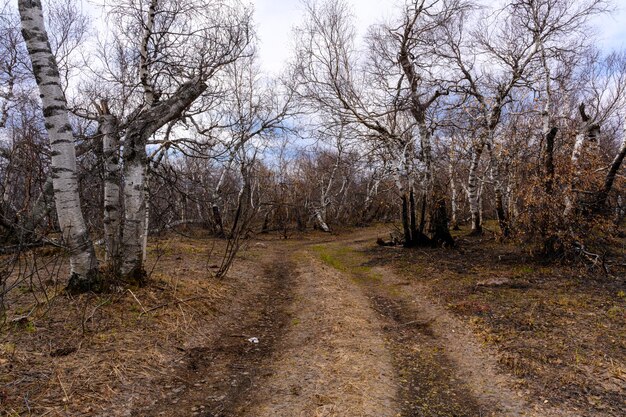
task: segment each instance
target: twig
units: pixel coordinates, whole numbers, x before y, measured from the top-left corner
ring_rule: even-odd
[[[406,326],[414,324],[418,324],[420,326],[428,326],[434,322],[435,320],[435,318],[431,318],[430,320],[425,321],[415,320],[399,324],[397,325],[400,326]]]
[[[128,290],[140,306],[143,311],[143,314],[147,313],[143,305],[142,304],[132,291],[133,290],[128,289]]]
[[[64,397],[65,401],[63,402],[69,401],[69,397],[65,388],[62,382],[58,373],[57,374],[57,378],[64,394]]]

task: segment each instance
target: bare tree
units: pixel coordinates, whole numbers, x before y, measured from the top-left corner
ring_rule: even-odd
[[[22,26],[22,31],[31,60],[33,72],[40,90],[44,116],[52,150],[51,164],[56,210],[63,237],[69,247],[70,255],[71,274],[68,289],[72,291],[82,291],[90,289],[98,284],[98,264],[91,239],[89,237],[81,209],[76,168],[76,154],[72,130],[69,120],[67,106],[55,57],[52,52],[45,27],[42,8],[40,0],[22,0],[18,2]]]

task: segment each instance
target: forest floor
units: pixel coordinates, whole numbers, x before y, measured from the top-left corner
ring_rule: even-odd
[[[284,240],[270,233],[248,243],[225,280],[212,278],[223,242],[196,236],[169,235],[151,240],[148,263],[151,273],[149,285],[108,294],[64,295],[58,276],[64,276],[63,261],[41,248],[19,264],[23,271],[38,262],[29,282],[20,282],[5,301],[8,319],[0,331],[0,415],[67,416],[287,416],[391,416],[622,416],[626,405],[626,269],[612,265],[610,278],[572,265],[544,264],[513,245],[500,243],[488,234],[480,238],[459,237],[456,249],[409,249],[375,246],[375,238],[388,236],[389,226],[344,231],[336,235],[309,233]]]

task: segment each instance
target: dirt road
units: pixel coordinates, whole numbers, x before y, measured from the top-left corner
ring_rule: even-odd
[[[254,294],[248,294],[232,314],[225,316],[216,332],[206,339],[198,338],[175,367],[175,374],[162,381],[168,392],[148,407],[132,410],[131,415],[202,416],[208,417],[247,416],[343,416],[529,416],[574,415],[567,412],[543,409],[541,404],[534,404],[520,391],[514,378],[497,372],[496,354],[486,349],[467,328],[434,301],[424,296],[417,282],[398,275],[385,265],[371,264],[364,250],[375,238],[370,229],[326,243],[286,241],[260,243],[263,262],[262,273],[251,287],[256,289]]]

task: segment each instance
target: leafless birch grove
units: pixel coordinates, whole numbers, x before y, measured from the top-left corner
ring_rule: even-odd
[[[244,239],[255,233],[279,232],[283,238],[311,227],[330,234],[338,228],[382,222],[397,224],[398,232],[386,245],[455,247],[451,229],[466,228],[463,234],[478,236],[488,232],[528,245],[548,257],[602,258],[602,246],[596,238],[623,234],[625,188],[623,162],[626,155],[626,52],[599,50],[592,22],[612,11],[617,4],[603,0],[512,0],[476,3],[469,0],[407,0],[388,7],[389,15],[359,35],[349,4],[341,0],[306,0],[301,4],[302,20],[294,23],[291,56],[280,75],[265,74],[260,64],[253,8],[237,1],[171,0],[126,0],[104,3],[96,9],[107,24],[98,29],[72,0],[22,0],[3,3],[0,18],[0,226],[4,250],[54,244],[66,248],[70,264],[69,291],[103,290],[109,283],[142,284],[146,278],[146,250],[149,235],[192,225],[230,243],[218,276],[224,276]]]

